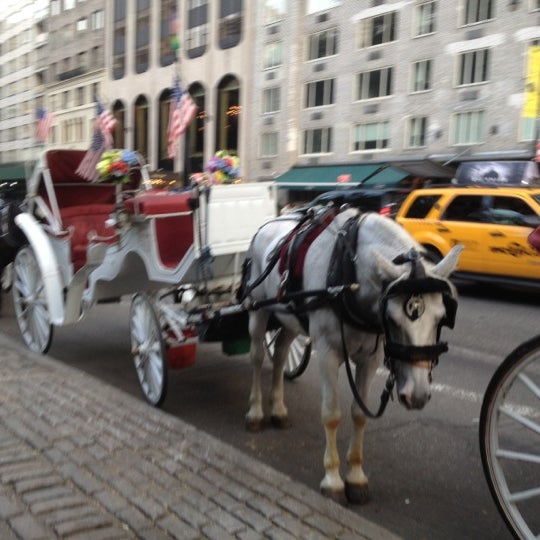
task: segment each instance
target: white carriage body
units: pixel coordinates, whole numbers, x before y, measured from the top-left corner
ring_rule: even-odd
[[[213,282],[225,283],[232,290],[240,278],[241,265],[252,238],[261,225],[277,215],[273,184],[269,182],[206,186],[199,185],[182,192],[151,190],[146,166],[141,165],[131,183],[122,187],[112,183],[89,183],[74,173],[85,152],[73,150],[56,150],[43,152],[28,183],[27,210],[16,217],[16,223],[26,236],[36,256],[43,278],[50,319],[53,325],[64,325],[78,321],[95,302],[141,291],[151,291],[182,284],[198,283],[203,276]]]

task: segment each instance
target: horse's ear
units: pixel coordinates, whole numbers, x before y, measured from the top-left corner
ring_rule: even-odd
[[[437,265],[433,267],[432,272],[436,275],[440,277],[445,278],[449,277],[451,273],[455,271],[457,267],[459,256],[464,247],[463,245],[455,245],[450,251]]]
[[[382,281],[393,281],[399,278],[404,272],[403,265],[396,265],[390,260],[385,257],[379,252],[375,251],[374,255],[377,265],[377,270],[380,277]]]

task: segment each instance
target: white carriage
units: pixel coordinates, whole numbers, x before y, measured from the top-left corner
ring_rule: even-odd
[[[179,366],[194,362],[194,346],[198,340],[238,339],[247,336],[247,324],[227,324],[227,311],[247,322],[247,315],[235,302],[234,296],[241,278],[241,266],[251,239],[262,224],[276,215],[273,184],[269,182],[209,186],[196,184],[186,191],[152,190],[146,166],[142,162],[131,170],[129,183],[86,182],[75,173],[85,153],[77,150],[49,150],[42,154],[27,185],[27,198],[14,222],[25,236],[13,264],[13,293],[15,314],[24,342],[34,351],[46,353],[50,346],[54,327],[79,322],[94,304],[132,294],[130,325],[132,350],[139,379],[146,399],[154,405],[160,404],[165,397],[168,365]]]

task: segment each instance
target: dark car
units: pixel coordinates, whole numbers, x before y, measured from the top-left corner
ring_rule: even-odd
[[[327,204],[331,202],[335,205],[339,207],[345,204],[357,208],[363,212],[378,212],[379,214],[394,218],[401,204],[408,195],[409,190],[397,188],[382,189],[352,188],[332,191],[324,193],[315,198],[310,204],[310,206]]]
[[[2,274],[6,266],[12,262],[21,243],[21,233],[15,224],[14,219],[17,214],[20,210],[20,206],[25,197],[26,185],[24,180],[5,181],[0,183],[0,275]]]

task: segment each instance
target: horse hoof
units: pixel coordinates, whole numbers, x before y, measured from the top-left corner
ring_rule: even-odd
[[[290,428],[292,424],[291,423],[288,417],[285,417],[271,416],[271,424],[274,428],[281,429],[286,429]]]
[[[247,431],[252,432],[259,432],[263,431],[264,427],[264,423],[263,419],[258,419],[260,420],[246,420],[245,427]]]
[[[362,505],[367,503],[369,499],[369,489],[368,484],[352,484],[345,482],[345,494],[347,501],[351,504],[358,505]]]
[[[343,504],[345,501],[345,495],[343,490],[334,490],[327,488],[321,488],[321,493],[326,497],[338,503]]]

